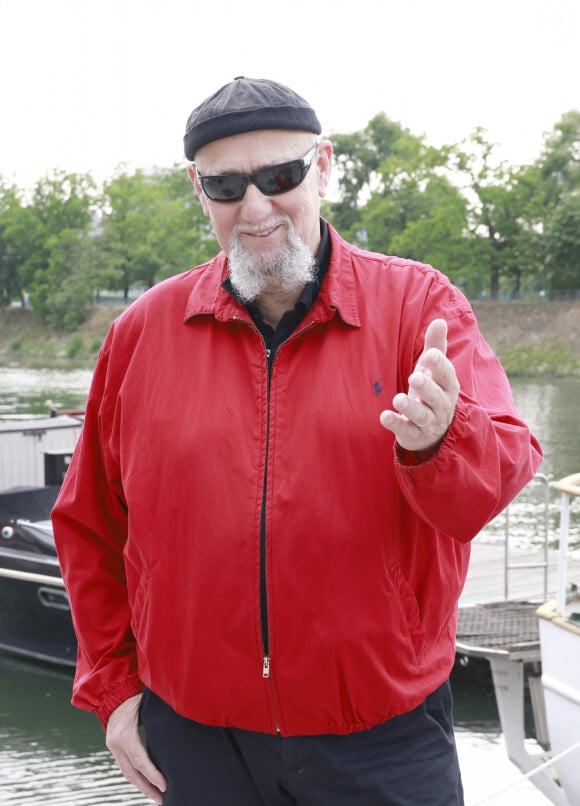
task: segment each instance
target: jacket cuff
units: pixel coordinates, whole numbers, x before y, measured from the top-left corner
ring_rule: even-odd
[[[437,455],[443,446],[454,445],[456,441],[456,428],[453,427],[460,422],[465,422],[466,418],[465,404],[458,398],[453,419],[447,431],[441,439],[433,446],[429,449],[421,451],[413,451],[402,448],[395,439],[394,445],[395,459],[396,464],[402,467],[407,468],[415,467],[427,463]]]
[[[115,709],[129,698],[144,691],[144,684],[139,678],[135,677],[127,680],[107,694],[107,695],[96,709],[96,714],[104,731],[106,731],[107,723],[110,716]]]

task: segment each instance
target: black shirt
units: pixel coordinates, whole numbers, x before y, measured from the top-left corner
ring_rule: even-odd
[[[262,335],[265,345],[272,357],[280,345],[289,337],[299,324],[316,299],[329,265],[330,259],[330,240],[326,223],[323,219],[320,219],[320,229],[321,239],[315,260],[316,277],[306,284],[293,309],[286,311],[275,329],[265,322],[255,301],[244,304]],[[242,302],[232,286],[229,275],[222,284],[223,288],[238,301]]]

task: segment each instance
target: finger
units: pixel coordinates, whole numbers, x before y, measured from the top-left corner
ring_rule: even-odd
[[[380,422],[381,426],[393,434],[398,444],[403,448],[407,450],[427,450],[440,441],[439,437],[432,435],[429,428],[424,429],[407,419],[404,415],[398,414],[391,410],[384,410],[380,416]]]
[[[421,401],[432,408],[436,409],[441,405],[445,406],[447,401],[455,405],[459,391],[459,383],[453,363],[438,350],[429,353],[425,358],[425,365],[421,373],[423,377],[417,377],[420,373],[414,373],[409,380],[409,385],[416,390],[417,394]]]
[[[431,381],[433,376],[431,370],[424,367],[415,370],[409,378],[408,385],[408,393],[407,397],[416,401],[426,402],[426,391],[429,387],[429,381]],[[403,396],[401,392],[399,395]]]
[[[454,365],[447,359],[442,356],[432,372],[433,380],[440,389],[451,399],[455,400],[459,391],[459,383]]]
[[[163,804],[163,797],[162,793],[166,791],[166,781],[162,774],[154,765],[147,754],[142,747],[124,748],[122,752],[113,753],[119,767],[127,780],[147,797],[159,804]]]
[[[429,368],[434,367],[442,353],[444,357],[447,349],[447,332],[448,330],[446,321],[442,319],[434,319],[428,326],[425,334],[424,343],[424,349],[414,369],[413,374],[416,377],[419,372],[428,373],[430,378]],[[409,396],[413,399],[418,399],[417,389],[411,382],[411,375],[409,387]]]
[[[386,429],[394,433],[394,435],[398,438],[408,432],[411,425],[408,419],[403,415],[401,415],[391,410],[384,410],[380,415],[380,424]]]
[[[439,361],[433,372],[417,372],[412,375],[409,381],[409,393],[406,401],[403,395],[395,397],[397,408],[401,411],[411,420],[421,427],[429,422],[428,415],[431,417],[430,421],[435,426],[447,427],[451,421],[459,393],[459,385],[453,365],[439,353]]]
[[[447,349],[447,337],[448,329],[447,322],[442,319],[434,319],[429,325],[426,331],[424,345],[424,352],[426,352],[430,349],[434,348],[440,350],[445,356]]]
[[[420,400],[418,394],[407,395],[400,393],[393,398],[393,405],[397,412],[404,417],[406,421],[422,429],[429,425],[434,425],[436,422],[436,415],[432,408],[427,404]]]
[[[162,774],[155,766],[151,760],[144,746],[139,733],[139,706],[142,694],[138,694],[126,700],[113,711],[108,720],[106,732],[106,744],[126,778],[145,795],[159,804],[163,802],[162,792],[166,790],[166,783]]]

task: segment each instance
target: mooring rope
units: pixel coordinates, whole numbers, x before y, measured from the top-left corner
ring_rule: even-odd
[[[580,739],[569,747],[547,761],[539,765],[529,772],[520,776],[520,777],[508,785],[497,791],[491,795],[489,795],[470,806],[481,806],[491,801],[495,798],[513,788],[525,780],[530,779],[538,773],[549,767],[575,750],[580,748]]]

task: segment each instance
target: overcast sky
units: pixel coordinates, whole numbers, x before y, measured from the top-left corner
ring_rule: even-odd
[[[576,0],[288,0],[99,0],[0,0],[0,174],[26,188],[52,168],[92,174],[100,181],[124,162],[134,167],[169,166],[182,160],[182,136],[187,115],[200,101],[237,75],[271,78],[290,85],[314,105],[326,134],[357,131],[380,111],[436,146],[465,139],[477,125],[486,128],[504,156],[511,163],[526,163],[539,156],[544,136],[567,110],[580,109],[580,70],[578,58],[580,35],[580,2]]]

